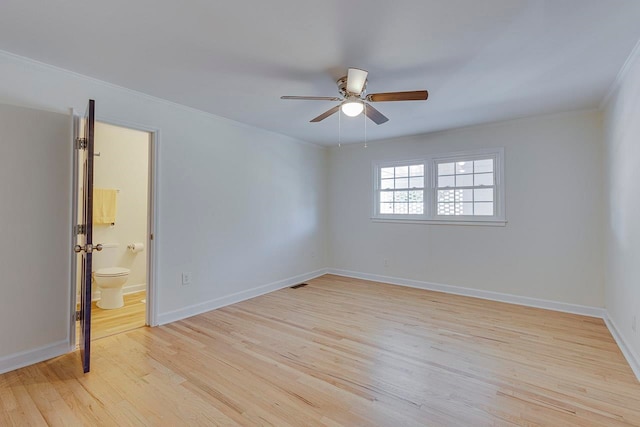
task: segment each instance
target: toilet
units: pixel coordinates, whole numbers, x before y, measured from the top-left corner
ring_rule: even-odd
[[[118,267],[108,267],[96,270],[93,274],[94,281],[101,291],[101,295],[100,299],[97,303],[97,307],[104,309],[116,309],[124,306],[123,295],[123,287],[126,283],[128,279],[130,270],[126,268]]]
[[[103,250],[96,256],[94,256],[94,265],[95,269],[92,274],[94,283],[101,292],[100,300],[97,302],[97,306],[102,309],[116,309],[124,306],[123,292],[123,288],[129,277],[130,269],[121,267],[114,267],[117,263],[116,257],[118,253],[117,249],[119,244],[103,244]]]

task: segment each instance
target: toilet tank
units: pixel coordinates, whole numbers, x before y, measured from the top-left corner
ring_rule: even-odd
[[[115,243],[110,243],[108,244],[103,244],[103,248],[102,251],[94,251],[92,259],[92,272],[102,268],[115,267],[117,266],[117,258],[119,251],[119,244]]]

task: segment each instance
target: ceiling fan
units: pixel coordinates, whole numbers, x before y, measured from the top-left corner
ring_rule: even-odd
[[[349,68],[347,76],[340,78],[337,82],[339,92],[342,97],[291,96],[282,96],[281,99],[304,100],[341,101],[339,105],[335,106],[309,122],[319,122],[339,111],[341,109],[344,114],[351,117],[355,117],[364,111],[367,117],[379,125],[388,121],[389,119],[368,103],[373,102],[406,101],[421,100],[427,100],[428,96],[428,90],[400,92],[394,92],[380,93],[365,95],[368,72],[357,68]]]

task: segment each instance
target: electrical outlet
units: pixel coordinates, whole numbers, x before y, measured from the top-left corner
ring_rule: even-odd
[[[637,332],[637,316],[634,315],[632,319],[632,330],[633,332]]]
[[[384,259],[384,267],[388,267],[389,265],[388,259]]]
[[[191,284],[192,280],[192,273],[190,272],[183,272],[182,275],[182,286],[186,286]]]

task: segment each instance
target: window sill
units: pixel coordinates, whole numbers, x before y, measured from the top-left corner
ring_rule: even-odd
[[[399,219],[385,218],[371,217],[372,222],[393,223],[418,224],[431,225],[452,225],[475,226],[485,226],[502,227],[506,226],[507,222],[506,220],[498,220],[494,219],[488,220],[451,220],[427,219],[423,220],[415,219]]]

